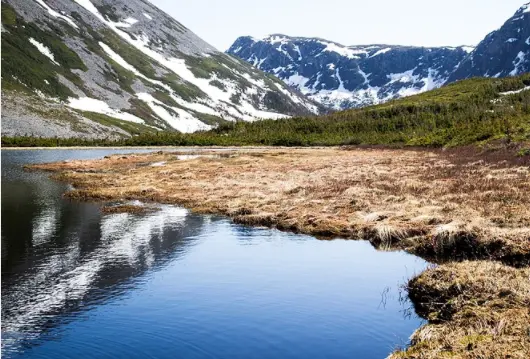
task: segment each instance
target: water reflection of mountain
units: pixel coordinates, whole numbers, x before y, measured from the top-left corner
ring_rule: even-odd
[[[199,233],[204,221],[204,217],[189,215],[185,209],[164,205],[160,211],[146,215],[120,214],[101,215],[97,204],[73,202],[61,199],[62,186],[45,179],[33,181],[2,181],[2,350],[4,354],[30,344],[43,333],[96,304],[117,296],[134,288],[146,273],[179,256],[184,255],[193,243],[192,237]]]

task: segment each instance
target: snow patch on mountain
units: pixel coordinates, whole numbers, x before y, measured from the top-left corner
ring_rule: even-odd
[[[272,44],[281,43],[279,44],[284,44],[288,42],[288,41],[287,37],[280,35],[271,35],[269,38],[269,42]]]
[[[402,73],[398,73],[394,74],[394,73],[387,75],[388,79],[389,79],[391,84],[397,82],[407,83],[416,82],[418,78],[418,76],[414,76],[413,74],[416,69],[415,67],[414,69],[406,71]]]
[[[524,63],[526,54],[524,52],[520,51],[517,55],[513,62],[514,66],[514,68],[510,73],[510,75],[514,76],[520,73],[520,66]]]
[[[145,124],[144,120],[141,119],[131,114],[114,109],[110,108],[110,106],[105,102],[97,99],[86,97],[81,98],[70,98],[67,104],[71,108],[83,111],[99,113],[105,115],[122,120],[135,123]]]
[[[124,22],[132,26],[132,25],[136,24],[139,20],[136,19],[131,17],[129,17],[125,19]]]
[[[374,57],[379,55],[387,53],[387,52],[392,50],[392,48],[386,48],[382,49],[378,51],[369,57]]]
[[[285,89],[280,85],[276,83],[275,84],[275,85],[278,89],[280,91],[291,98],[295,103],[301,103],[301,101],[297,96],[293,96],[290,92]]]
[[[39,5],[46,9],[49,14],[54,17],[59,18],[65,21],[69,24],[76,29],[80,29],[77,25],[73,20],[68,17],[61,14],[51,8],[42,0],[35,0]]]
[[[48,58],[56,65],[60,66],[60,64],[56,61],[54,56],[50,49],[48,47],[32,38],[29,38],[29,42],[35,46],[42,54]]]
[[[292,75],[286,80],[289,85],[297,88],[304,94],[310,93],[311,90],[309,88],[305,87],[305,85],[309,80],[309,78],[304,77],[300,75],[296,73]]]
[[[322,39],[312,38],[291,37],[284,35],[271,35],[258,41],[252,40],[248,37],[239,38],[227,52],[251,63],[260,69],[271,73],[313,100],[333,109],[341,109],[376,104],[396,98],[415,94],[441,86],[450,74],[473,48],[468,46],[454,47],[428,48],[382,45],[346,46]]]
[[[102,42],[99,42],[99,44],[105,52],[110,58],[124,68],[132,72],[136,75],[145,78],[147,78],[142,74],[119,55],[110,48],[109,46]]]
[[[351,49],[331,42],[326,42],[320,41],[320,43],[326,46],[323,50],[323,52],[333,52],[350,59],[357,59],[361,58],[357,55],[361,54],[366,55],[366,51],[359,50],[355,49]]]
[[[190,133],[198,131],[211,129],[212,127],[202,122],[187,112],[179,108],[167,106],[162,102],[156,99],[152,95],[145,93],[137,94],[138,98],[147,103],[155,113],[172,127],[182,133]]]
[[[503,92],[502,92],[498,94],[504,96],[508,95],[511,95],[520,93],[524,91],[530,90],[530,86],[527,86],[523,88],[518,90]]]

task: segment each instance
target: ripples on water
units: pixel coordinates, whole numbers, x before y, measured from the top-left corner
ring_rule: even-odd
[[[305,236],[264,229],[236,226],[223,219],[190,214],[186,209],[162,205],[160,211],[143,215],[125,213],[101,215],[98,204],[72,202],[60,198],[67,185],[48,180],[46,174],[21,171],[22,164],[66,159],[104,157],[109,150],[45,150],[41,151],[2,151],[2,355],[6,358],[373,358],[384,358],[397,345],[406,343],[407,338],[421,323],[417,317],[404,315],[404,306],[399,302],[398,285],[425,267],[424,261],[402,253],[377,252],[366,242],[344,241],[321,241]]]

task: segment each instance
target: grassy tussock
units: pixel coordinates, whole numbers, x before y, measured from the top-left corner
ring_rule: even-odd
[[[154,212],[159,209],[152,206],[139,205],[129,204],[120,204],[116,205],[106,205],[101,208],[101,212],[109,214],[110,213],[116,214],[114,213],[123,213],[140,214],[144,214]]]
[[[407,290],[419,314],[430,322],[416,331],[411,339],[413,345],[406,350],[394,353],[390,358],[420,358],[424,359],[439,358],[515,358],[526,359],[530,354],[530,268],[518,269],[493,262],[469,262],[453,263],[427,270],[409,282]]]

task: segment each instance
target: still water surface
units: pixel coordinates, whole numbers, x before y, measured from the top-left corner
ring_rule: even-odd
[[[125,153],[133,150],[32,150],[2,151],[2,243],[2,358],[355,358],[384,358],[397,346],[406,344],[408,336],[422,323],[399,299],[399,286],[428,265],[420,259],[400,252],[379,252],[363,241],[321,241],[308,236],[285,233],[273,230],[238,226],[220,217],[195,215],[180,207],[163,206],[160,211],[146,215],[120,214],[101,214],[98,204],[69,201],[60,197],[68,186],[48,179],[48,174],[22,171],[23,164],[83,158],[99,158],[111,153]]]

